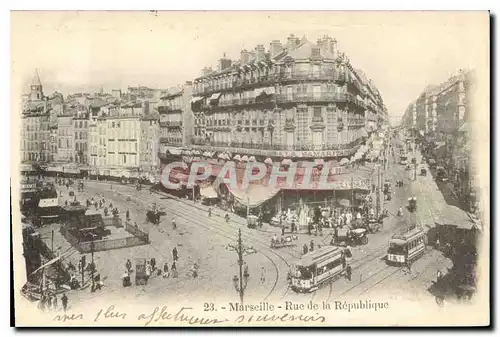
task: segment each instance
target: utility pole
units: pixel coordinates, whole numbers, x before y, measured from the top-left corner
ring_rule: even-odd
[[[381,185],[380,178],[380,164],[377,168],[377,176],[378,182],[377,180],[376,195],[376,202],[377,218],[379,217],[380,213],[380,206],[381,208],[380,201],[380,183]]]
[[[354,189],[353,180],[353,176],[351,176],[351,208],[355,207],[354,206]]]
[[[246,253],[255,253],[255,250],[252,248],[248,248],[243,245],[242,240],[241,230],[239,228],[237,245],[228,245],[228,248],[236,252],[238,255],[239,277],[236,275],[234,275],[233,280],[233,284],[235,289],[238,293],[240,298],[240,302],[243,306],[244,300],[244,293],[248,283],[249,276],[250,276],[247,270],[243,268],[244,263],[243,256]]]
[[[94,276],[95,263],[94,265],[94,235],[92,235],[91,248],[91,267],[92,265],[91,272],[92,284],[91,289],[92,293],[95,289]]]
[[[52,230],[51,235],[51,252],[54,253],[54,230]]]
[[[250,199],[248,193],[248,187],[247,189],[247,202],[246,217],[248,219],[250,212]]]

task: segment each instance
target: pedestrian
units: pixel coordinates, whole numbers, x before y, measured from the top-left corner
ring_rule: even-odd
[[[56,294],[53,299],[53,305],[54,311],[57,311],[57,304],[58,300]]]
[[[68,298],[65,293],[64,293],[61,299],[62,301],[63,310],[66,311],[67,309],[68,302]]]
[[[68,200],[65,200],[65,206],[68,206]]]
[[[349,264],[346,268],[346,278],[350,281],[351,281],[352,273],[352,269],[350,265]]]
[[[411,262],[409,261],[406,262],[407,273],[410,274],[412,273],[411,268]]]
[[[440,281],[442,277],[441,271],[439,269],[437,272],[437,279],[436,283],[440,282]]]
[[[150,262],[153,273],[156,269],[156,261],[154,257],[152,257]]]
[[[304,244],[303,249],[303,253],[304,255],[308,253],[308,248],[307,244]]]
[[[130,214],[128,209],[126,212],[126,220],[129,221],[130,219]]]
[[[310,251],[312,252],[314,249],[314,242],[312,239],[310,242]]]
[[[47,297],[47,307],[49,310],[50,311],[52,307],[52,296],[49,294]]]
[[[146,261],[145,269],[146,279],[146,284],[147,284],[149,279],[151,275],[151,266],[149,262],[150,261]]]
[[[244,262],[244,275],[249,275],[249,270],[248,266],[246,262]]]
[[[168,278],[169,276],[169,272],[168,263],[166,262],[164,263],[163,274],[163,278]]]
[[[178,252],[176,247],[174,247],[172,251],[173,258],[174,262],[178,260]]]
[[[283,235],[285,235],[285,226],[283,225],[281,229],[282,236]]]
[[[175,261],[172,264],[171,269],[172,273],[172,277],[175,278],[179,277],[178,276],[178,274]]]
[[[260,280],[261,278],[261,283],[265,283],[266,275],[264,267],[262,265],[261,270],[261,275]]]
[[[176,221],[175,216],[172,220],[172,226],[175,231],[176,228]]]

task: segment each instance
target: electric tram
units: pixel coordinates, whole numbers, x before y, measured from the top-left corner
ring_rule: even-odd
[[[388,264],[402,265],[407,263],[412,262],[420,257],[424,254],[427,241],[426,233],[420,227],[415,227],[403,233],[393,235],[389,241],[389,245],[387,253],[387,258],[386,260]]]
[[[315,291],[323,284],[339,277],[345,270],[347,266],[346,257],[343,248],[330,246],[328,247],[323,247],[306,254],[297,262],[291,266],[290,274],[291,276],[291,289],[297,292],[310,292]]]

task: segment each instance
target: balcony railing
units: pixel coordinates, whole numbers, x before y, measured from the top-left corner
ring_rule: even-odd
[[[182,121],[160,121],[160,127],[181,127],[182,125]]]
[[[277,82],[295,80],[334,80],[338,82],[346,82],[346,73],[342,71],[339,72],[332,69],[329,70],[322,70],[318,72],[306,71],[295,71],[288,73],[270,74],[258,76],[250,78],[240,79],[234,79],[229,83],[208,85],[203,88],[198,88],[193,91],[194,95],[207,94],[226,91],[238,88],[250,87],[258,85],[268,85]],[[361,91],[362,89],[360,83],[356,80],[353,80],[352,84],[357,87]]]
[[[181,145],[182,143],[182,138],[180,137],[160,137],[159,140],[160,143],[165,144],[177,144]]]
[[[350,150],[361,144],[361,138],[353,142],[344,144],[328,145],[318,145],[306,144],[294,145],[274,144],[270,144],[262,142],[221,142],[201,140],[193,140],[191,145],[195,145],[208,147],[231,148],[236,152],[238,151],[234,149],[248,149],[271,150],[279,150],[302,151],[332,150]]]
[[[319,94],[297,93],[296,92],[291,94],[285,94],[277,95],[276,98],[277,102],[281,103],[294,102],[342,102],[351,101],[353,98],[352,94],[346,93],[323,92]]]
[[[323,117],[319,116],[315,116],[312,118],[312,122],[315,123],[324,123],[324,121]]]
[[[182,108],[178,106],[158,106],[158,112],[161,114],[176,113],[182,111]]]

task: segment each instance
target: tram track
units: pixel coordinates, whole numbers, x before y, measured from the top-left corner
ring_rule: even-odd
[[[288,268],[291,266],[287,259],[270,248],[268,241],[254,231],[250,231],[235,222],[226,223],[222,223],[223,218],[217,215],[213,217],[208,217],[203,221],[193,216],[189,216],[186,214],[193,214],[193,207],[184,203],[174,196],[168,196],[166,200],[165,195],[154,192],[151,194],[140,193],[140,200],[144,205],[148,202],[154,202],[163,206],[172,214],[179,218],[183,219],[192,224],[203,228],[213,232],[232,241],[237,241],[237,235],[231,230],[242,229],[242,238],[259,247],[259,253],[267,258],[277,273],[270,291],[264,298],[266,301],[279,288],[278,285],[282,278],[280,277],[282,272],[275,260],[277,258]],[[374,249],[364,256],[349,263],[354,271],[378,258],[382,258],[385,255],[380,253],[386,250],[389,245],[385,244]],[[385,268],[383,268],[356,285],[341,293],[343,295],[350,292],[382,272]],[[281,299],[289,297],[296,292],[291,291],[288,281],[280,297]],[[333,282],[328,282],[328,294],[325,301],[329,302],[333,294],[334,289]],[[291,258],[298,258],[292,252],[285,250],[281,250]],[[316,293],[324,286],[311,294],[311,300],[320,296]],[[119,193],[123,195],[128,193],[113,189],[112,193]],[[397,270],[391,274],[383,277],[382,281],[396,273]],[[175,204],[167,202],[167,200],[174,201]],[[195,207],[201,212],[203,208]],[[222,221],[216,221],[218,217]],[[207,221],[211,224],[207,225]]]
[[[379,269],[369,276],[358,283],[340,293],[339,296],[342,296],[352,292],[362,286],[367,284],[367,282],[376,281],[367,287],[362,289],[357,295],[361,295],[366,293],[373,288],[380,284],[384,281],[391,277],[398,272],[404,269],[404,267],[395,267],[389,266],[384,263],[383,267]],[[426,251],[421,257],[422,257],[430,253],[430,251]],[[380,275],[380,278],[374,278]],[[383,272],[388,271],[388,274]]]
[[[226,226],[224,226],[213,218],[208,218],[206,219],[211,222],[211,226],[207,225],[199,219],[193,216],[189,216],[186,214],[192,214],[192,208],[173,198],[170,199],[176,202],[175,206],[161,199],[159,200],[151,195],[146,195],[142,194],[140,201],[144,203],[151,202],[159,203],[166,208],[169,212],[177,217],[185,220],[189,223],[211,231],[232,241],[235,241],[239,238]],[[264,298],[265,301],[267,299],[273,294],[277,287],[280,280],[280,269],[277,264],[270,255],[274,255],[284,262],[287,268],[290,266],[287,260],[283,257],[270,249],[267,242],[265,244],[259,236],[252,235],[245,229],[240,227],[242,230],[242,238],[248,240],[252,243],[260,246],[258,252],[267,258],[276,271],[276,277],[269,293]],[[112,191],[115,193],[125,194],[117,190]],[[155,195],[161,195],[156,193],[155,193]],[[233,229],[239,229],[237,227]]]

